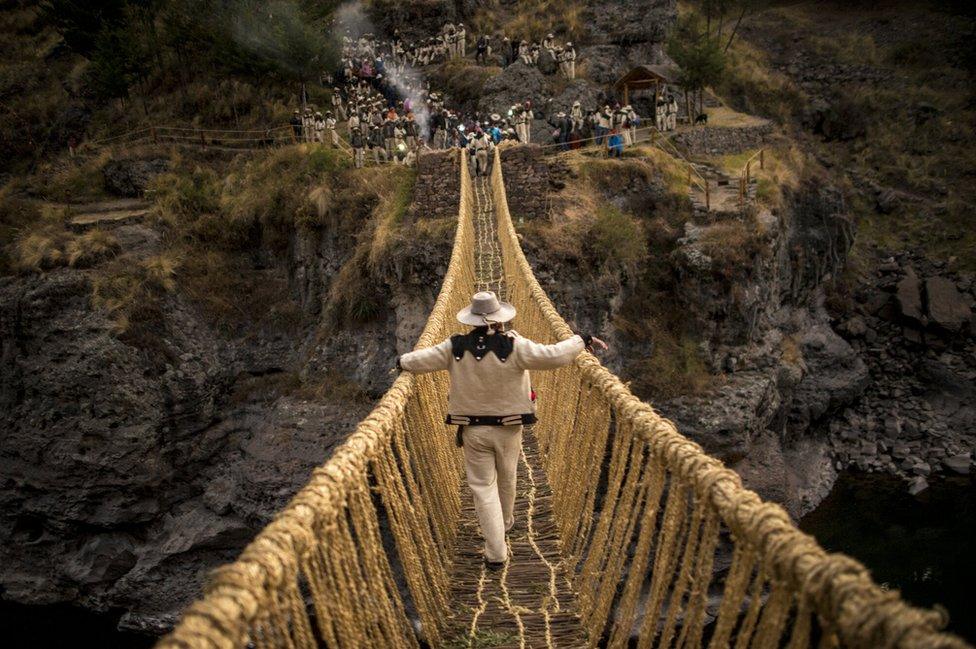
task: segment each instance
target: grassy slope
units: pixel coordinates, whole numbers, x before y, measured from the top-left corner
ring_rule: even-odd
[[[151,124],[237,129],[263,129],[287,124],[292,110],[300,105],[300,84],[277,75],[237,69],[221,69],[204,59],[179,63],[168,49],[160,54],[168,63],[143,83],[132,84],[127,101],[100,99],[94,95],[89,78],[90,62],[72,51],[38,8],[38,3],[11,0],[0,5],[0,172],[19,174],[36,171],[38,164],[48,164],[65,153],[69,135],[81,142],[114,136]],[[315,82],[306,85],[309,104],[322,108],[328,103],[331,90]]]
[[[0,141],[0,235],[0,274],[41,273],[69,265],[91,275],[94,306],[112,311],[121,332],[150,317],[152,309],[138,310],[136,303],[158,304],[167,291],[181,290],[204,307],[218,325],[230,331],[249,321],[248,314],[266,313],[282,326],[292,326],[295,314],[263,308],[281,299],[281,291],[267,291],[251,257],[260,250],[283,251],[296,230],[326,227],[347,243],[350,256],[333,293],[328,314],[335,320],[352,321],[375,314],[377,305],[368,290],[385,270],[375,261],[410,253],[401,229],[403,216],[412,198],[413,171],[396,168],[353,170],[344,157],[316,146],[235,155],[149,147],[127,147],[118,151],[96,149],[70,159],[65,148],[69,134],[83,140],[117,134],[149,123],[205,126],[215,128],[261,128],[285,123],[298,101],[299,85],[262,74],[220,71],[205,62],[194,66],[190,75],[181,75],[175,62],[144,84],[133,85],[128,102],[98,100],[90,94],[87,60],[71,52],[34,3],[13,0],[0,5],[0,86]],[[162,248],[148,259],[134,259],[108,231],[81,236],[65,228],[67,213],[56,205],[108,199],[101,172],[115,156],[130,158],[170,156],[172,172],[159,178],[152,192],[156,227],[162,231]],[[423,219],[409,228],[447,242],[450,228]],[[312,105],[325,105],[330,91],[313,82],[307,88]]]
[[[796,129],[798,139],[833,169],[834,175],[848,186],[851,205],[861,220],[855,252],[860,262],[872,259],[875,248],[887,251],[908,248],[919,249],[936,259],[952,259],[959,268],[976,269],[976,228],[972,227],[973,205],[976,200],[976,106],[972,80],[973,58],[966,45],[972,35],[974,18],[946,9],[946,3],[890,3],[883,7],[802,1],[770,9],[750,19],[732,55],[732,65],[719,91],[739,107],[767,115]],[[802,111],[812,101],[811,92],[796,82],[796,68],[790,70],[793,56],[800,60],[798,67],[817,64],[840,97],[828,117],[834,130],[847,128],[856,137],[831,140],[799,133]],[[875,187],[893,190],[899,200],[888,215],[875,210]]]
[[[633,148],[619,161],[575,152],[564,157],[574,176],[560,192],[553,194],[552,219],[530,221],[518,227],[528,246],[547,258],[578,270],[582,281],[602,288],[622,285],[622,300],[611,324],[640,352],[627,361],[622,373],[638,395],[654,400],[703,391],[715,382],[700,355],[698,338],[680,314],[670,255],[683,231],[684,223],[693,219],[685,171],[671,157],[651,146]],[[630,187],[646,187],[648,183],[657,185],[659,191],[630,193]]]

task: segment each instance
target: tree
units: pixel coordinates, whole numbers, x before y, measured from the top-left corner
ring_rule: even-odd
[[[687,94],[698,94],[698,113],[703,112],[703,90],[708,86],[716,84],[720,79],[725,67],[725,54],[717,38],[708,36],[707,27],[703,30],[700,19],[692,15],[683,21],[673,33],[668,45],[668,53],[681,69],[679,82]]]
[[[88,71],[92,86],[97,94],[104,98],[125,100],[129,95],[129,89],[135,83],[146,78],[149,69],[150,55],[142,46],[137,34],[130,30],[121,27],[109,30],[102,30],[96,39],[93,50],[89,57],[91,64]]]
[[[302,12],[295,3],[280,0],[263,6],[251,6],[240,11],[233,22],[232,44],[240,49],[237,55],[246,54],[251,58],[249,64],[266,69],[286,78],[291,78],[304,83],[319,76],[323,70],[334,68],[338,58],[334,43],[305,19]]]
[[[83,0],[44,0],[40,5],[46,19],[51,22],[71,48],[76,52],[87,57],[95,51],[99,36],[105,29],[113,29],[124,23],[125,19],[126,0],[98,0],[91,2]]]

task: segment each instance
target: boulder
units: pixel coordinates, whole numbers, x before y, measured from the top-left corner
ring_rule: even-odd
[[[642,44],[647,45],[662,44],[666,39],[670,28],[676,19],[675,3],[665,2],[635,2],[628,0],[607,0],[607,2],[590,4],[585,15],[586,25],[589,32],[587,41],[597,43],[611,43],[623,46]]]
[[[855,316],[853,317],[845,323],[844,328],[850,336],[859,337],[864,335],[867,331],[867,327],[862,317]]]
[[[67,575],[81,584],[91,584],[115,580],[127,573],[137,562],[132,541],[126,534],[109,533],[93,537],[88,540],[76,555],[67,560],[64,568]]]
[[[165,159],[160,158],[145,160],[110,160],[103,169],[104,184],[107,191],[119,196],[132,198],[141,197],[153,179],[160,174],[168,170],[169,162]]]
[[[930,322],[950,332],[959,332],[971,317],[971,310],[969,302],[957,289],[954,283],[946,278],[937,276],[928,278],[925,283],[925,292],[927,300],[927,311]]]
[[[595,84],[584,79],[577,78],[571,81],[566,85],[565,89],[553,98],[549,107],[550,115],[562,111],[568,114],[574,102],[579,101],[584,111],[597,106],[604,99],[601,89]]]
[[[505,115],[512,105],[530,100],[535,110],[544,109],[547,97],[547,93],[545,77],[536,67],[526,65],[517,61],[486,82],[478,106],[479,111],[484,114],[498,113]]]
[[[892,189],[883,189],[878,194],[876,198],[876,211],[883,214],[890,214],[898,206],[900,199],[899,195]]]
[[[967,475],[970,471],[972,462],[969,454],[959,454],[947,458],[943,460],[943,463],[948,470],[961,475]]]
[[[753,371],[743,371],[729,376],[727,382],[712,393],[699,396],[684,396],[659,404],[662,413],[674,422],[686,436],[702,445],[707,452],[729,463],[735,463],[750,455],[753,440],[761,436],[781,405],[779,392],[770,377],[761,372]]]
[[[929,476],[932,471],[931,466],[927,463],[923,461],[918,461],[920,462],[915,463],[911,470],[914,474],[924,476]]]
[[[901,314],[908,319],[921,323],[923,316],[921,292],[921,282],[912,268],[907,267],[903,279],[898,282],[896,290],[896,300]]]
[[[921,476],[917,476],[910,481],[908,490],[910,494],[914,496],[919,494],[927,489],[929,485],[925,477]]]
[[[548,50],[542,49],[540,53],[537,65],[542,74],[547,75],[555,74],[558,70],[558,63]]]

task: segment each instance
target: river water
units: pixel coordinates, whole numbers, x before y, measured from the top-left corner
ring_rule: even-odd
[[[7,649],[58,649],[70,647],[76,649],[150,649],[156,641],[155,637],[127,632],[120,632],[116,627],[122,611],[100,614],[67,604],[28,606],[0,600],[0,647]]]
[[[949,629],[976,644],[976,620],[973,591],[976,586],[976,481],[966,477],[935,479],[927,490],[916,496],[910,495],[904,482],[897,478],[878,474],[844,473],[819,507],[801,520],[800,528],[816,537],[827,550],[843,552],[857,558],[870,569],[876,581],[889,588],[900,590],[907,601],[920,606],[944,605],[950,613]]]

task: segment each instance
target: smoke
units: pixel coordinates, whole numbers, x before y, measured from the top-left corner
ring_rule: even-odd
[[[393,70],[393,61],[384,59],[386,66],[384,77],[396,90],[400,99],[410,98],[415,120],[421,134],[428,139],[430,135],[430,116],[427,104],[420,92],[424,78],[420,72],[405,64],[399,72]],[[355,0],[342,5],[335,11],[335,29],[338,37],[346,36],[355,39],[367,34],[380,35],[378,31],[366,14],[360,0]]]

